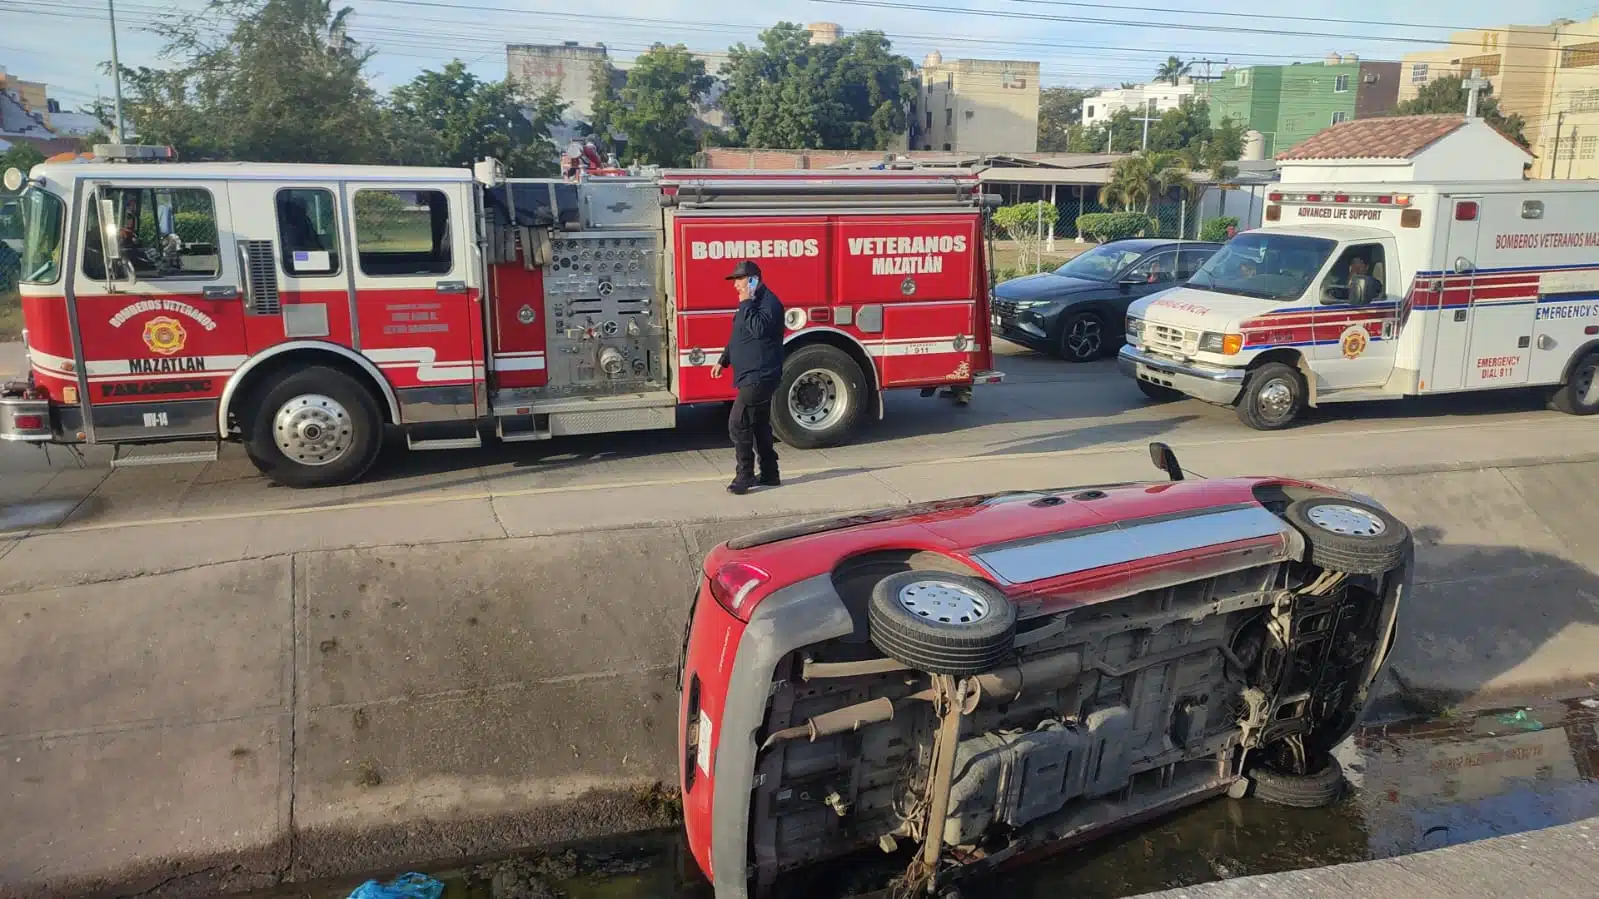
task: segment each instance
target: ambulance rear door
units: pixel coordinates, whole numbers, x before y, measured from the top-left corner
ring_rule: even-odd
[[[1440,227],[1448,230],[1439,261],[1442,270],[1422,273],[1422,281],[1431,278],[1436,288],[1422,293],[1422,305],[1412,311],[1412,315],[1422,314],[1432,318],[1433,332],[1431,370],[1423,366],[1422,390],[1429,393],[1459,390],[1465,386],[1465,367],[1471,344],[1471,299],[1476,278],[1475,267],[1480,231],[1480,197],[1442,197],[1437,205],[1438,214],[1445,218]]]

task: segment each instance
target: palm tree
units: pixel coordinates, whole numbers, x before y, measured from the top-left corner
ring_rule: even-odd
[[[1139,83],[1130,81],[1122,81],[1119,88],[1125,90],[1136,89],[1142,86]]]
[[[1174,152],[1140,153],[1117,161],[1113,166],[1110,179],[1100,192],[1100,202],[1107,206],[1118,205],[1125,211],[1132,211],[1135,206],[1146,214],[1154,201],[1176,190],[1187,200],[1193,195],[1196,186],[1189,176],[1190,167],[1181,154]]]
[[[1192,62],[1185,62],[1174,55],[1158,66],[1156,73],[1157,80],[1169,80],[1173,86],[1178,86],[1181,78],[1190,74]]]

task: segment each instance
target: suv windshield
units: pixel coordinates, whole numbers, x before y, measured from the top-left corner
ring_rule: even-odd
[[[37,188],[30,188],[21,197],[23,225],[23,244],[21,264],[21,280],[25,282],[48,284],[57,280],[60,270],[64,209],[62,202],[50,192]]]
[[[1113,245],[1104,245],[1096,248],[1074,258],[1055,270],[1055,274],[1095,281],[1108,282],[1129,265],[1144,254],[1127,248],[1119,248]]]
[[[1329,239],[1268,232],[1243,233],[1230,240],[1198,270],[1189,282],[1189,287],[1230,294],[1275,300],[1297,299],[1303,295],[1336,246],[1336,242]]]

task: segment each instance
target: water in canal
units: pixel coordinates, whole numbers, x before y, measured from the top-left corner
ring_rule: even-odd
[[[1006,875],[1000,875],[963,887],[968,899],[1110,899],[1222,879],[1393,856],[1567,823],[1599,815],[1599,697],[1460,715],[1365,725],[1339,752],[1354,790],[1333,808],[1312,811],[1220,798]],[[447,883],[446,899],[708,899],[711,895],[673,833],[644,836],[624,845],[504,859],[465,869],[431,872]],[[823,899],[879,889],[895,871],[887,865],[852,865],[801,879],[798,894]],[[349,882],[275,889],[264,898],[344,899],[356,885]]]

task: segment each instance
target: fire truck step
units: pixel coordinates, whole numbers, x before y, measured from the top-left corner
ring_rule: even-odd
[[[472,449],[482,447],[481,436],[475,433],[469,437],[419,439],[415,434],[407,434],[407,440],[408,448],[413,451],[434,450]]]
[[[525,442],[551,439],[553,435],[548,427],[547,416],[521,416],[513,418],[500,417],[496,421],[496,435],[500,442],[505,443]],[[539,426],[542,418],[543,427]]]
[[[219,443],[206,444],[210,448],[199,450],[175,450],[176,447],[193,447],[192,443],[175,444],[135,445],[118,445],[113,448],[112,469],[140,467],[171,464],[206,463],[217,461],[220,447]]]

